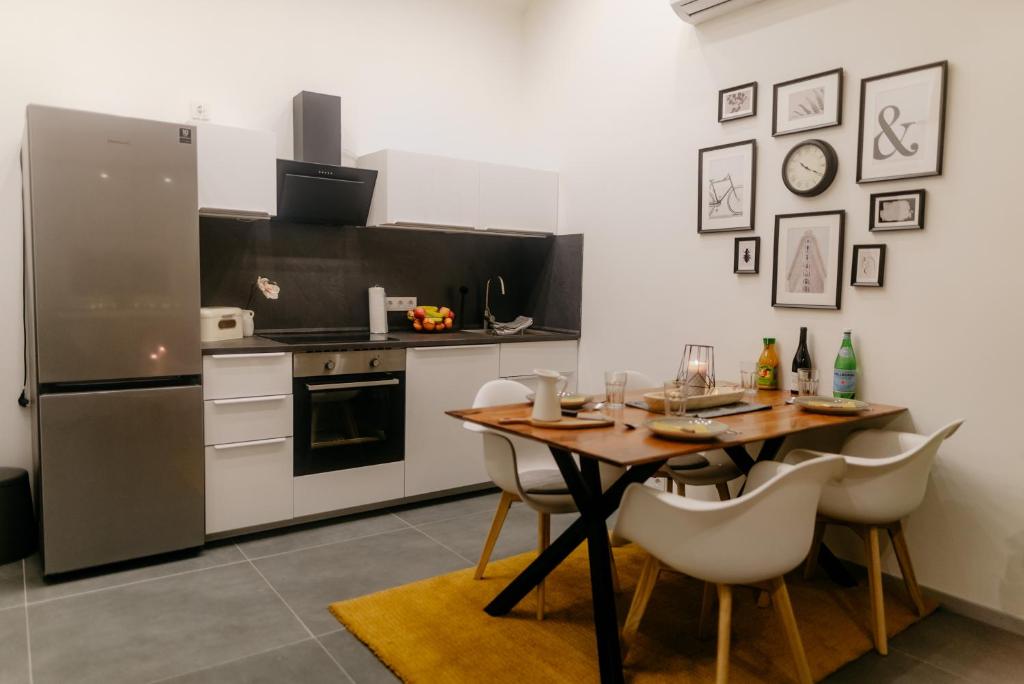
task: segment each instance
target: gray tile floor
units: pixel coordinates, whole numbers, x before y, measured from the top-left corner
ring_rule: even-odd
[[[484,494],[212,545],[201,553],[132,564],[49,582],[42,579],[37,558],[0,567],[0,683],[101,682],[249,683],[254,682],[335,682],[365,684],[396,681],[389,671],[325,611],[328,603],[466,567],[477,557],[498,496]],[[830,682],[928,683],[1021,681],[1024,668],[1024,639],[942,610],[891,640],[890,656],[867,655],[828,678]],[[535,517],[517,505],[510,514],[495,553],[499,557],[529,550],[535,545]],[[556,535],[570,520],[566,515],[554,519]]]

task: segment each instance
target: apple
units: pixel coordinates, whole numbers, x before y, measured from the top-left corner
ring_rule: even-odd
[[[426,311],[421,307],[417,307],[414,311],[415,317],[422,320],[426,318]]]
[[[441,318],[447,318],[452,311],[447,307],[443,306],[439,308],[438,312]]]

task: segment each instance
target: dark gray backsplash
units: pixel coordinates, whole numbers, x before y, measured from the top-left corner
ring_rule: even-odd
[[[469,328],[480,327],[483,309],[483,291],[487,278],[503,275],[507,294],[502,298],[496,283],[492,283],[492,309],[499,320],[510,320],[520,313],[534,317],[536,326],[572,330],[580,330],[583,235],[571,235],[540,239],[458,233],[454,234],[381,228],[350,228],[269,221],[245,222],[228,219],[201,218],[200,225],[202,306],[244,306],[257,276],[265,276],[281,285],[280,299],[271,301],[258,294],[254,304],[256,329],[319,328],[368,328],[367,287],[380,284],[390,296],[415,296],[421,304],[446,305],[456,310],[456,323]],[[391,313],[389,321],[393,331],[405,328],[404,313]],[[459,285],[468,286],[465,311],[459,311]]]

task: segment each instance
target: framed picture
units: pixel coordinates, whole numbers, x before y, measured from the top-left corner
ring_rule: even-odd
[[[698,183],[698,233],[754,230],[756,143],[755,139],[707,148],[699,150]]]
[[[865,244],[863,245],[854,245],[852,262],[851,285],[855,286],[878,287],[883,287],[886,249],[886,244]]]
[[[722,122],[755,116],[757,104],[757,82],[752,82],[719,91],[718,100],[718,121]]]
[[[845,211],[831,211],[777,215],[775,221],[773,265],[772,307],[824,309],[840,309],[841,294]]]
[[[759,273],[760,244],[760,237],[737,237],[734,242],[734,274],[755,274]]]
[[[861,85],[860,119],[858,137],[857,183],[941,175],[942,165],[948,61],[935,63],[863,79]]]
[[[869,231],[876,231],[924,229],[925,199],[925,189],[889,192],[872,194],[870,198]]]
[[[779,136],[840,125],[842,117],[843,71],[840,67],[832,70],[776,84],[773,87],[772,136]]]

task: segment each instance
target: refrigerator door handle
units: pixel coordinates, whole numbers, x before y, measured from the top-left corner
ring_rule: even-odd
[[[212,446],[216,450],[224,450],[249,447],[283,443],[288,439],[284,437],[276,438],[250,441],[216,445]]]

